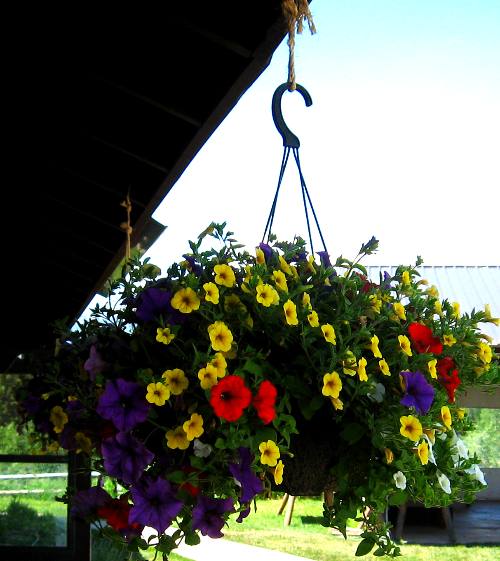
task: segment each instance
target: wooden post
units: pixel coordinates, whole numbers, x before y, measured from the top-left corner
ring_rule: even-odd
[[[284,494],[284,495],[281,503],[277,514],[280,515],[283,513],[283,509],[284,510],[288,500],[289,496],[289,494],[288,493]]]
[[[296,497],[289,494],[287,502],[285,515],[284,520],[284,526],[289,526],[291,523],[293,513],[294,505]]]

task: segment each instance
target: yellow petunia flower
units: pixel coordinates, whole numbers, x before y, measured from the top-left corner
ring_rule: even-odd
[[[452,418],[451,413],[448,406],[442,406],[441,409],[441,419],[443,423],[447,430],[450,430],[452,425]]]
[[[458,419],[462,420],[465,416],[467,413],[467,409],[463,408],[458,408],[456,411]]]
[[[426,465],[428,463],[429,457],[429,448],[427,442],[424,440],[418,445],[417,450],[417,454],[420,460],[422,465]]]
[[[423,433],[428,437],[432,445],[436,444],[435,443],[435,429],[423,429]]]
[[[492,350],[490,346],[486,343],[479,343],[479,350],[477,354],[477,355],[481,361],[485,364],[489,364],[491,362],[492,358]]]
[[[406,320],[406,315],[404,306],[399,302],[393,303],[393,307],[394,311],[398,318],[404,321]]]
[[[167,328],[157,328],[157,330],[156,341],[157,341],[166,345],[170,344],[175,337],[175,334],[171,333],[170,328],[166,327]]]
[[[86,436],[83,432],[77,432],[75,435],[75,439],[77,446],[76,453],[83,452],[89,455],[92,450],[92,443],[91,439]]]
[[[163,371],[162,377],[165,381],[164,383],[169,390],[171,394],[175,395],[179,395],[188,388],[189,382],[183,370],[178,368],[174,369]]]
[[[292,300],[287,300],[283,306],[285,317],[287,324],[293,326],[298,325],[298,321],[296,307]]]
[[[170,390],[163,383],[159,382],[154,382],[147,385],[147,390],[146,399],[148,402],[158,406],[163,406],[170,396]]]
[[[230,288],[235,285],[236,279],[234,272],[232,268],[226,264],[220,264],[214,266],[215,279],[215,283]]]
[[[312,310],[308,315],[307,318],[310,325],[310,326],[314,328],[319,327],[319,319],[318,315],[316,311]]]
[[[430,374],[433,379],[437,379],[437,372],[436,367],[437,363],[437,359],[433,359],[429,361],[428,361],[427,365]]]
[[[370,349],[372,352],[375,358],[382,358],[382,355],[380,351],[378,346],[379,344],[379,339],[377,335],[373,335],[371,338],[370,343]]]
[[[384,375],[389,376],[391,375],[390,371],[389,366],[385,359],[383,359],[378,362],[379,367],[381,371]]]
[[[218,304],[219,302],[219,292],[218,288],[215,283],[210,282],[202,284],[205,291],[205,300],[214,304]]]
[[[423,434],[422,426],[420,422],[416,417],[411,415],[407,416],[403,416],[399,419],[401,424],[400,431],[401,435],[413,441],[417,442]]]
[[[199,309],[200,301],[197,295],[190,287],[180,289],[176,292],[171,300],[171,304],[173,308],[178,310],[182,313],[186,314]]]
[[[392,463],[394,459],[394,455],[391,449],[387,448],[384,448],[384,452],[387,465]]]
[[[433,298],[439,298],[439,292],[436,286],[434,285],[433,285],[428,289],[427,289],[426,293]]]
[[[407,286],[411,284],[411,280],[409,272],[405,270],[402,274],[402,284]]]
[[[256,300],[261,304],[266,307],[270,307],[272,305],[276,305],[279,301],[279,296],[277,292],[271,285],[267,284],[261,284],[256,287]]]
[[[168,448],[172,449],[176,449],[185,450],[189,447],[190,442],[187,437],[186,433],[182,426],[178,426],[178,427],[172,430],[167,431],[165,436],[167,440],[167,444]]]
[[[335,331],[332,325],[328,324],[325,324],[321,326],[321,329],[325,340],[333,345],[336,345],[336,338]]]
[[[284,465],[282,461],[283,460],[279,460],[273,472],[275,484],[280,485],[283,481],[283,479]]]
[[[434,303],[434,312],[440,316],[444,315],[443,314],[442,306],[440,301],[436,300]]]
[[[279,448],[273,440],[269,440],[266,442],[261,442],[259,445],[259,450],[261,454],[260,462],[264,465],[268,465],[272,467],[276,466],[279,458],[280,458],[280,453]]]
[[[206,390],[210,389],[217,384],[218,380],[218,371],[215,367],[210,364],[208,364],[205,368],[201,368],[198,372],[198,376],[202,389]]]
[[[452,310],[452,316],[455,318],[459,318],[460,316],[460,304],[457,302],[453,302],[452,305],[453,312]]]
[[[486,303],[484,311],[485,317],[485,321],[490,322],[496,325],[496,326],[500,326],[500,318],[496,318],[492,317],[490,305]]]
[[[230,350],[233,340],[233,336],[231,332],[225,323],[221,321],[217,321],[207,327],[213,350],[218,351],[226,352]]]
[[[284,273],[290,276],[292,273],[291,269],[289,265],[284,258],[280,255],[277,257],[279,258],[280,268]]]
[[[340,392],[342,388],[342,382],[338,373],[334,371],[335,372],[330,373],[326,373],[323,377],[323,383],[322,394],[327,397],[338,398]]]
[[[366,359],[363,356],[358,362],[357,372],[359,377],[360,382],[361,381],[367,381],[368,377],[366,371],[366,367],[367,363]]]
[[[371,308],[372,308],[374,312],[379,313],[381,312],[382,302],[381,298],[380,300],[376,295],[370,295],[369,297]]]
[[[457,341],[455,337],[451,334],[445,334],[443,337],[443,344],[446,346],[453,346]]]
[[[214,357],[210,362],[210,365],[216,369],[216,374],[219,379],[225,376],[227,365],[226,359],[222,353],[216,353]]]
[[[262,265],[260,264],[265,264],[265,255],[262,249],[258,247],[257,247],[255,251],[256,253],[256,263]]]
[[[312,311],[312,307],[310,299],[310,295],[306,292],[304,292],[302,296],[302,303],[303,307],[308,309]]]
[[[344,374],[352,376],[356,375],[357,369],[357,361],[354,355],[351,351],[346,351],[346,358],[342,362],[343,370]]]
[[[276,287],[280,290],[284,292],[288,292],[288,287],[285,275],[281,270],[279,271],[273,271],[273,277]]]
[[[343,402],[338,398],[330,397],[331,402],[335,409],[336,410],[343,410]]]
[[[404,335],[399,335],[398,338],[399,344],[402,351],[408,356],[412,356],[411,345],[409,339]]]
[[[199,437],[203,434],[204,430],[203,425],[203,420],[202,416],[196,413],[193,413],[190,418],[190,419],[183,423],[182,427],[186,435],[188,440],[191,441]]]
[[[51,409],[49,418],[51,423],[54,425],[54,432],[59,434],[63,431],[64,427],[68,422],[68,416],[64,411],[61,406],[55,406]]]

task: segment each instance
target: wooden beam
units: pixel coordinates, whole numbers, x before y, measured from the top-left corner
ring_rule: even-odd
[[[493,386],[489,387],[484,387],[472,388],[463,393],[464,394],[457,395],[457,402],[461,407],[474,408],[485,408],[500,409],[500,386]]]
[[[92,78],[116,89],[130,96],[156,108],[167,114],[183,121],[197,128],[201,128],[202,124],[199,120],[176,109],[171,106],[168,106],[153,99],[137,92],[128,87],[110,80],[98,75],[93,75]]]
[[[145,158],[126,149],[99,137],[94,135],[89,135],[89,138],[111,149],[126,155],[148,166],[158,170],[165,174],[167,174],[169,170],[157,163]]]

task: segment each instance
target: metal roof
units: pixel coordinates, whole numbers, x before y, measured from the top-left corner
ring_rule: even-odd
[[[440,299],[447,299],[451,302],[460,302],[461,313],[470,313],[474,308],[476,311],[484,309],[485,304],[490,304],[492,317],[500,317],[500,265],[470,266],[428,266],[424,265],[417,268],[422,278],[427,280],[431,285],[435,285],[439,291]],[[366,267],[370,279],[374,282],[378,282],[381,274],[385,271],[392,276],[396,272],[397,266],[372,265]],[[490,323],[483,323],[479,325],[483,332],[492,337],[495,345],[500,344],[500,327]]]

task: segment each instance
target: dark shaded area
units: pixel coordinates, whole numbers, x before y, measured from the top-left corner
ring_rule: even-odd
[[[129,190],[132,201],[133,241],[148,246],[163,229],[149,217],[209,136],[266,66],[285,33],[279,0],[255,0],[250,7],[228,0],[215,3],[195,2],[167,2],[154,6],[133,4],[108,11],[87,6],[11,6],[3,12],[5,45],[3,70],[6,125],[1,223],[4,254],[2,266],[3,326],[0,342],[0,371],[23,371],[23,364],[13,364],[16,355],[53,342],[48,327],[54,319],[76,317],[124,256],[124,234],[120,227],[126,215],[120,204]]]

